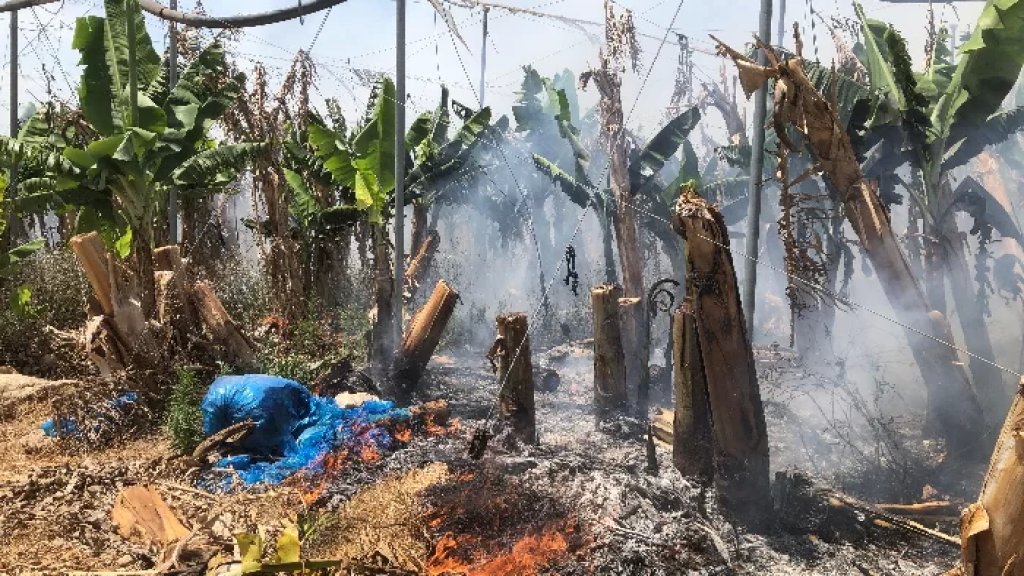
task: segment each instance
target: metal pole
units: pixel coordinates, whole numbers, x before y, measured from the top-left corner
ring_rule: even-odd
[[[485,83],[486,71],[487,49],[488,23],[488,16],[489,8],[484,7],[483,11],[482,26],[481,64],[480,69],[479,96],[479,106],[482,110],[485,100]]]
[[[177,23],[170,20],[168,58],[169,62],[168,75],[168,83],[170,90],[176,85],[178,73],[178,51],[177,44],[178,38]],[[168,204],[168,222],[169,240],[170,244],[176,244],[179,242],[178,233],[178,192],[177,187],[172,186],[169,191]],[[177,11],[177,0],[170,0],[170,8]]]
[[[956,22],[952,22],[950,30],[950,49],[951,53],[950,60],[951,64],[956,64],[956,53],[958,46],[958,42],[957,33],[958,31]]]
[[[749,339],[753,343],[753,334],[756,292],[757,258],[759,251],[761,200],[764,153],[766,109],[767,102],[766,85],[755,93],[755,105],[751,138],[752,153],[750,169],[750,181],[748,189],[748,204],[745,251],[748,257],[745,261],[745,271],[742,304],[744,309],[745,319]],[[772,0],[761,0],[761,5],[759,37],[766,41],[771,36]],[[767,65],[766,55],[762,49],[758,54],[758,62],[762,65]]]
[[[394,323],[396,343],[400,341],[403,328],[404,256],[404,235],[405,199],[404,190],[405,168],[405,85],[406,11],[405,0],[396,0],[396,51],[395,154],[395,213],[394,222],[395,272],[393,296],[393,306],[395,317]]]
[[[19,73],[18,53],[19,49],[18,22],[18,10],[10,12],[10,74],[9,131],[12,140],[18,137]],[[10,169],[10,180],[8,184],[8,197],[13,200],[17,187],[18,167],[15,162]],[[13,210],[8,215],[7,229],[9,238],[13,238],[16,234],[15,229],[16,217]]]
[[[786,0],[779,0],[779,10],[777,24],[777,36],[776,45],[780,47],[785,46],[786,24],[785,18],[786,14]]]
[[[17,10],[13,10],[10,14],[10,137],[17,138]],[[13,177],[10,182],[13,184]]]

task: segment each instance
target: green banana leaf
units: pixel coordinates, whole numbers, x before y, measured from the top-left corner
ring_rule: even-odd
[[[356,171],[352,163],[352,155],[343,136],[326,127],[313,123],[308,126],[307,133],[308,141],[317,158],[331,175],[336,185],[355,188]]]
[[[178,167],[173,174],[174,183],[178,185],[205,188],[215,188],[228,184],[237,178],[239,173],[247,166],[252,159],[266,150],[266,144],[260,143],[239,143],[221,145],[194,155]]]
[[[686,140],[689,134],[697,125],[701,118],[700,110],[695,107],[680,114],[674,118],[659,131],[640,152],[639,156],[630,163],[629,172],[631,187],[634,194],[639,192],[653,181],[667,160],[676,153],[679,148]]]
[[[957,125],[950,136],[946,154],[942,166],[942,170],[951,170],[965,165],[971,160],[984,151],[987,147],[1005,142],[1010,136],[1024,129],[1024,107],[1018,107],[1013,109],[995,114],[989,118],[979,127],[969,130]]]
[[[931,120],[939,136],[944,137],[950,134],[954,125],[975,126],[981,125],[997,111],[1017,81],[1024,62],[1024,0],[989,0],[983,9],[971,37],[960,49],[960,58],[955,71],[946,90],[935,107]]]
[[[866,17],[863,7],[858,3],[854,3],[855,11],[861,26],[864,55],[864,63],[872,87],[879,91],[881,99],[870,122],[870,126],[889,124],[899,124],[901,120],[901,113],[906,109],[907,105],[891,64],[892,56],[889,52],[887,37],[893,30],[886,23]]]
[[[380,222],[381,214],[387,200],[387,196],[395,187],[395,150],[394,146],[395,114],[395,86],[389,78],[385,77],[380,81],[370,120],[354,139],[352,148],[354,153],[352,164],[356,170],[355,184],[354,188],[356,207],[369,211],[371,222]]]
[[[45,246],[45,239],[41,238],[30,242],[20,245],[5,253],[0,253],[0,277],[9,271],[20,262],[28,258]]]
[[[593,186],[576,179],[549,160],[537,154],[532,154],[534,164],[539,171],[548,177],[561,188],[561,189],[573,203],[582,208],[586,208],[594,203],[594,190]]]

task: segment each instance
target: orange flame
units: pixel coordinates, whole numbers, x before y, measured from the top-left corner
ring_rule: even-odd
[[[431,576],[447,576],[451,575],[468,576],[533,576],[569,551],[570,545],[569,539],[575,530],[573,524],[562,522],[548,523],[542,530],[528,534],[518,540],[509,550],[492,556],[481,550],[479,540],[471,535],[454,536],[450,532],[441,536],[427,565],[427,573]]]
[[[374,463],[380,461],[383,457],[381,453],[371,444],[363,444],[359,450],[359,459],[365,463]]]
[[[412,433],[410,429],[405,427],[403,427],[396,430],[393,435],[396,440],[402,443],[408,443],[412,437]]]

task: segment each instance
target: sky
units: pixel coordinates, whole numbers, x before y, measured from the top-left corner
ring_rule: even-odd
[[[353,117],[363,106],[367,89],[357,70],[391,73],[395,70],[395,3],[390,0],[351,0],[330,10],[283,23],[244,30],[235,44],[235,53],[245,71],[261,60],[276,78],[283,74],[298,49],[310,49],[319,73],[314,98],[336,97]],[[662,121],[672,91],[679,54],[675,36],[667,28],[689,35],[696,49],[712,52],[711,33],[734,46],[742,46],[757,28],[760,0],[638,0],[615,0],[616,10],[631,9],[641,38],[642,70],[626,75],[623,86],[624,108],[634,111],[626,122],[637,132],[651,134]],[[601,28],[592,28],[592,36],[557,20],[493,10],[489,14],[485,100],[499,114],[509,114],[522,78],[522,65],[531,64],[545,77],[569,69],[576,74],[597,63]],[[450,88],[454,100],[473,105],[479,100],[482,12],[449,5],[465,45],[455,41],[426,0],[407,0],[407,120],[435,106],[442,82]],[[65,0],[19,13],[20,103],[45,100],[48,89],[63,99],[73,98],[78,79],[77,53],[70,48],[74,19],[84,14],[102,14],[102,0]],[[830,62],[834,50],[827,30],[819,20],[811,31],[810,9],[826,17],[852,18],[852,3],[838,0],[787,0],[786,29],[799,22],[805,39],[805,55]],[[922,60],[928,4],[891,4],[875,0],[862,2],[869,16],[894,23],[909,40],[912,56]],[[505,0],[509,5],[599,22],[603,17],[603,0]],[[241,4],[248,13],[284,7],[289,2],[262,0],[205,0],[205,9],[210,15],[237,15]],[[936,18],[958,25],[960,32],[970,27],[984,4],[959,1],[954,5],[935,3]],[[9,90],[9,25],[1,26],[5,40],[0,46],[1,130],[8,132]],[[717,80],[723,60],[707,53],[695,53],[695,82]],[[167,24],[150,16],[147,27],[159,50],[166,45]],[[712,132],[721,129],[721,120],[712,113],[705,121]],[[593,89],[581,95],[583,108],[597,102]],[[179,0],[180,9],[191,10],[195,0]]]

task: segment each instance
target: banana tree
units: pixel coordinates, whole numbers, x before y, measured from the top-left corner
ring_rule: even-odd
[[[384,77],[374,86],[363,125],[350,132],[336,121],[333,128],[316,119],[310,122],[307,131],[307,143],[315,161],[330,178],[330,185],[339,191],[335,205],[321,205],[308,213],[332,216],[335,225],[362,220],[371,226],[374,245],[374,299],[376,307],[373,321],[371,357],[376,368],[386,367],[394,349],[390,323],[392,315],[393,266],[387,229],[395,214],[393,193],[395,186],[394,159],[394,110],[395,87],[390,78]],[[466,112],[463,124],[453,139],[448,139],[447,134],[450,123],[447,90],[442,88],[441,102],[435,111],[418,117],[406,135],[407,148],[413,155],[405,182],[407,205],[419,203],[425,208],[438,198],[433,192],[443,187],[445,181],[470,164],[474,151],[489,133],[502,131],[508,122],[503,120],[493,125],[490,121],[490,108]],[[305,184],[292,177],[293,191],[300,190]],[[421,219],[427,213],[421,209]],[[422,220],[416,227],[423,228]]]
[[[954,66],[944,42],[938,40],[923,70],[914,72],[902,38],[889,24],[867,19],[861,6],[856,7],[864,39],[864,59],[872,85],[881,91],[885,99],[887,116],[875,119],[878,124],[899,124],[909,147],[902,158],[918,172],[917,182],[904,185],[911,200],[913,225],[925,241],[915,249],[924,256],[922,261],[930,307],[945,314],[947,280],[956,307],[958,320],[970,350],[984,359],[994,359],[993,347],[984,320],[984,286],[974,289],[964,238],[957,226],[955,215],[964,211],[974,218],[973,231],[984,249],[994,230],[1011,241],[1022,242],[1022,235],[1001,205],[985,188],[969,177],[954,187],[954,173],[992,144],[1000,143],[1024,127],[1024,107],[1001,111],[1001,105],[1017,81],[1024,63],[1024,0],[990,0],[983,9],[970,40],[961,49],[960,59]],[[993,424],[1009,402],[1009,392],[997,367],[971,356],[970,367],[980,399]]]
[[[701,117],[699,110],[694,108],[682,113],[666,124],[646,145],[636,147],[631,154],[627,171],[634,204],[640,208],[639,212],[652,232],[662,244],[672,266],[673,276],[680,277],[684,266],[677,236],[667,227],[658,225],[658,220],[670,221],[674,202],[673,191],[687,181],[699,176],[695,167],[696,158],[687,140],[689,134],[697,125]],[[547,82],[555,108],[554,118],[560,133],[572,154],[572,174],[559,166],[559,162],[534,152],[533,157],[536,168],[556,183],[570,201],[582,208],[592,207],[599,215],[603,233],[606,270],[615,270],[611,247],[612,225],[616,211],[614,204],[592,181],[590,176],[591,154],[582,143],[579,130],[572,124],[568,98],[564,89],[555,89]],[[668,184],[659,176],[666,164],[681,148],[689,151],[688,161],[683,163],[677,176]]]
[[[15,269],[18,264],[45,246],[45,239],[41,238],[8,249],[0,250],[0,282]],[[9,202],[5,201],[4,191],[7,187],[7,177],[0,177],[0,238],[4,235],[6,229]]]
[[[38,180],[52,168],[62,172],[74,172],[69,163],[48,147],[50,142],[64,142],[67,131],[55,129],[49,121],[51,108],[47,105],[34,111],[20,123],[18,134],[14,139],[0,140],[0,155],[6,171],[0,175],[0,277],[20,262],[45,245],[43,238],[16,246],[11,246],[10,237],[6,234],[9,222],[17,222],[23,217],[42,213],[40,207],[33,202],[34,190],[48,182]],[[14,188],[15,196],[9,199],[6,193],[9,188],[10,179],[16,172],[19,184]]]
[[[79,88],[85,143],[79,146],[60,143],[19,145],[3,139],[3,150],[17,154],[19,148],[30,148],[36,156],[49,149],[60,153],[61,162],[49,162],[45,175],[18,184],[27,195],[45,195],[51,203],[81,206],[96,216],[113,215],[114,223],[122,227],[130,243],[143,311],[150,316],[155,308],[153,265],[154,229],[161,215],[171,185],[193,190],[215,190],[233,181],[259,144],[216,146],[209,136],[210,125],[220,117],[239,89],[240,78],[227,75],[223,49],[219,42],[212,43],[180,72],[177,84],[169,89],[167,65],[154,50],[141,12],[133,1],[105,0],[106,17],[90,16],[77,19],[72,46],[81,54],[82,75]],[[90,218],[80,219],[79,228],[89,224]]]

